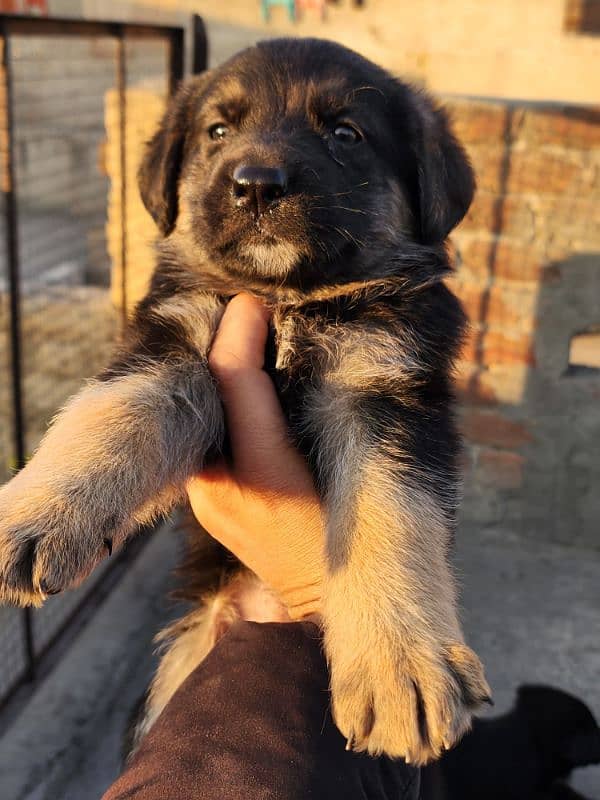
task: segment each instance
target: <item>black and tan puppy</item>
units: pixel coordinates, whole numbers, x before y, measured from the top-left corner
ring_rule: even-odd
[[[550,800],[585,799],[565,783],[574,769],[600,763],[600,729],[590,710],[581,700],[561,690],[549,686],[526,685],[519,688],[515,705],[507,714],[493,719],[476,719],[472,730],[456,748],[422,772],[422,800]]]
[[[332,701],[336,722],[353,748],[423,763],[450,747],[469,727],[472,712],[489,694],[479,660],[463,641],[448,553],[454,527],[459,484],[458,439],[453,418],[450,373],[465,323],[460,305],[442,282],[450,267],[443,242],[471,203],[474,181],[466,156],[449,129],[446,117],[430,100],[351,51],[328,41],[295,39],[264,42],[182,86],[148,147],[140,173],[141,194],[162,235],[151,290],[135,311],[125,347],[109,368],[72,400],[56,420],[33,459],[0,493],[0,596],[7,601],[32,604],[65,587],[114,544],[182,499],[185,480],[222,450],[225,439],[223,410],[207,365],[207,353],[226,300],[242,289],[260,296],[273,307],[272,373],[295,440],[309,461],[327,513],[327,574],[324,595],[325,642],[331,666]]]

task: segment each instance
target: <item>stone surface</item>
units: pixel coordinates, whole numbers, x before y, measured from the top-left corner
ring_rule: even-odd
[[[502,713],[510,707],[516,687],[522,683],[545,682],[573,693],[586,701],[598,719],[600,715],[600,684],[598,680],[598,665],[600,661],[600,556],[597,552],[540,543],[527,543],[505,532],[491,535],[470,535],[465,532],[459,535],[457,558],[458,573],[464,584],[463,596],[464,620],[468,640],[483,660],[496,704],[490,715]],[[589,798],[600,798],[600,766],[577,771],[573,784]]]
[[[140,559],[106,603],[56,673],[50,676],[25,710],[20,721],[0,741],[0,762],[17,766],[0,774],[1,800],[97,800],[119,771],[121,739],[130,711],[146,684],[151,668],[151,636],[165,618],[164,595],[168,565],[176,557],[176,540],[163,536],[152,541]],[[600,718],[600,685],[597,678],[600,655],[600,554],[593,551],[544,544],[526,543],[508,534],[477,536],[464,532],[459,535],[456,557],[457,571],[463,584],[462,601],[467,639],[483,659],[496,704],[491,714],[503,713],[511,705],[516,687],[523,682],[545,682],[572,692],[583,698]],[[573,784],[588,797],[600,798],[600,766],[577,771]],[[107,629],[112,630],[112,638],[106,639]]]

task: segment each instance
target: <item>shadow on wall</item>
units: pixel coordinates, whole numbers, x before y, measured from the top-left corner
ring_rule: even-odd
[[[473,207],[453,238],[458,269],[451,282],[464,304],[473,326],[464,351],[458,380],[464,403],[462,422],[467,444],[467,476],[463,520],[465,527],[490,528],[535,539],[600,548],[597,522],[600,517],[600,368],[600,338],[596,334],[600,321],[600,111],[582,108],[454,101],[450,105],[460,138],[465,142],[477,171],[479,188]],[[570,355],[580,359],[570,364]]]

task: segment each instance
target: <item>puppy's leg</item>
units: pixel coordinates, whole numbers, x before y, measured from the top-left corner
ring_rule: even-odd
[[[195,332],[197,343],[202,335],[205,349],[193,352],[191,345],[172,347],[168,358],[152,358],[151,343],[156,338],[153,326],[146,321],[148,343],[141,358],[135,353],[123,354],[102,380],[92,381],[58,416],[31,461],[0,492],[0,601],[38,605],[47,595],[63,589],[93,568],[96,562],[118,545],[135,527],[168,510],[181,495],[186,478],[201,467],[207,450],[220,446],[224,433],[224,421],[218,394],[207,368],[205,355],[211,333],[206,312],[201,330]],[[210,309],[214,326],[218,318],[215,309]],[[161,314],[159,306],[152,311],[157,320]]]
[[[353,749],[403,758],[420,765],[440,755],[470,727],[471,712],[490,694],[479,659],[464,643],[458,618],[455,586],[447,558],[451,527],[432,474],[411,464],[410,451],[402,453],[403,426],[389,424],[395,409],[378,404],[378,424],[371,426],[367,401],[338,388],[332,394],[323,393],[317,416],[321,420],[320,453],[328,515],[327,548],[329,570],[324,593],[325,642],[331,670],[332,703],[335,721]]]

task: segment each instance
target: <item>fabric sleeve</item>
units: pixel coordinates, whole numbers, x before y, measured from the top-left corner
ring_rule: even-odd
[[[181,686],[144,740],[122,777],[105,793],[103,800],[293,800],[417,800],[419,796],[419,771],[401,761],[346,752],[344,739],[335,726],[329,708],[328,676],[318,628],[311,623],[266,623],[237,622]]]

